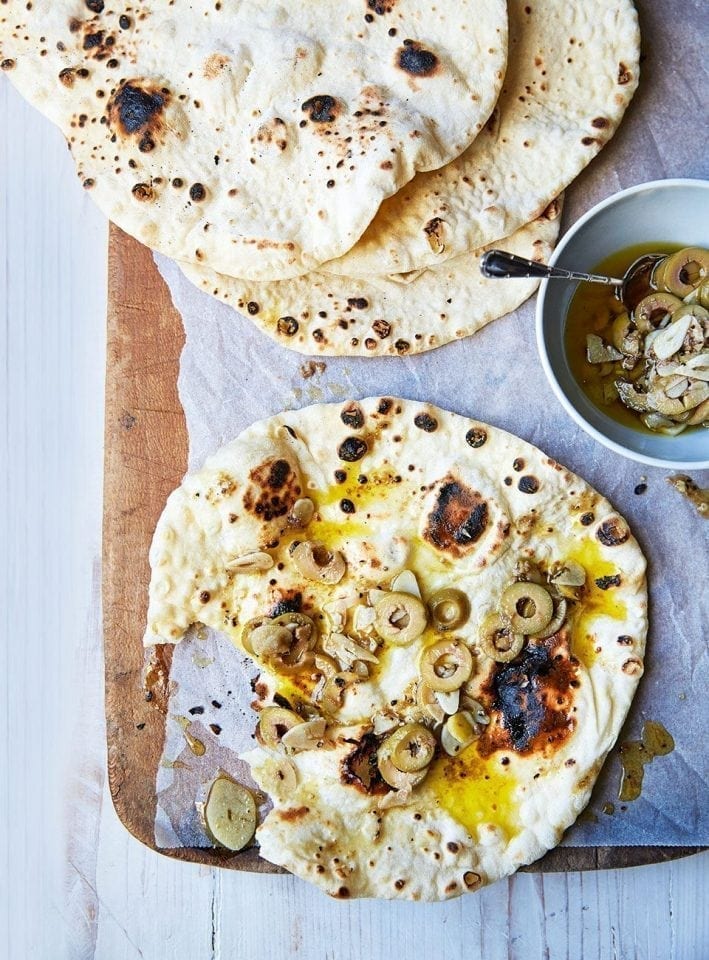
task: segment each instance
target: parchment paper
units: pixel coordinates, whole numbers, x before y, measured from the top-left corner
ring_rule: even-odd
[[[709,523],[665,483],[666,471],[642,466],[600,447],[564,413],[541,371],[534,340],[534,302],[492,324],[470,339],[409,359],[324,359],[324,368],[307,369],[307,358],[284,350],[254,329],[249,320],[195,289],[165,257],[156,258],[187,329],[178,387],[189,427],[190,470],[200,467],[205,458],[255,420],[317,402],[386,394],[429,402],[507,429],[540,447],[598,488],[629,521],[649,560],[650,626],[645,673],[620,740],[638,739],[644,719],[662,722],[675,739],[675,751],[647,766],[641,799],[621,805],[616,796],[621,772],[616,748],[606,763],[585,818],[566,834],[565,845],[676,845],[709,844],[706,700],[709,679]],[[645,55],[641,88],[616,138],[567,192],[564,225],[572,223],[595,202],[629,185],[669,176],[706,177],[709,173],[705,128],[706,72],[702,60],[700,2],[639,3]],[[226,639],[207,632],[176,647],[171,674],[176,687],[170,699],[162,764],[157,775],[156,844],[163,847],[207,845],[193,805],[220,767],[246,783],[248,775],[237,754],[250,746],[254,717],[247,677],[254,673]],[[184,720],[190,721],[188,732],[206,745],[206,753],[198,758],[185,741]],[[709,485],[709,473],[694,477],[704,487]],[[605,802],[614,803],[614,813],[601,812]],[[644,494],[634,492],[640,482],[648,484]]]

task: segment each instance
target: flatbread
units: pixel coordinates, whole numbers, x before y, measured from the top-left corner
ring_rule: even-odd
[[[342,258],[322,268],[334,273],[362,277],[416,270],[488,244],[534,219],[588,164],[615,132],[638,84],[640,41],[637,17],[632,0],[547,0],[537,3],[509,0],[510,32],[509,62],[503,92],[487,127],[464,154],[440,171],[420,175],[383,205],[358,244]]]
[[[0,63],[18,89],[66,134],[83,184],[111,220],[149,246],[178,259],[205,262],[220,272],[259,280],[295,276],[345,252],[358,239],[382,202],[419,171],[437,168],[461,153],[473,140],[491,112],[501,86],[508,52],[505,0],[466,0],[434,7],[422,0],[333,0],[283,4],[245,0],[142,3],[133,9],[96,0],[11,0],[0,5]]]
[[[615,741],[642,672],[647,620],[645,560],[625,521],[598,492],[536,448],[499,429],[423,404],[388,398],[309,407],[256,423],[216,454],[170,496],[150,550],[151,576],[146,644],[179,642],[196,621],[228,634],[239,647],[247,622],[296,610],[317,622],[318,648],[333,651],[343,633],[357,649],[377,654],[367,679],[345,682],[320,745],[289,755],[259,747],[245,755],[255,779],[274,804],[256,833],[262,856],[312,882],[333,896],[439,900],[494,882],[553,848],[586,804],[603,760]],[[466,691],[479,701],[490,721],[478,738],[454,759],[440,753],[403,806],[377,775],[375,758],[381,720],[426,719],[416,701],[420,651],[442,637],[430,627],[406,647],[376,640],[357,614],[404,570],[414,574],[425,601],[442,588],[461,589],[470,600],[470,616],[452,634],[473,653],[473,673]],[[506,664],[487,659],[480,644],[480,626],[508,585],[520,577],[545,577],[573,562],[582,566],[586,584],[572,592],[560,628],[546,640],[528,638],[518,658]],[[317,662],[285,676],[273,663],[265,664],[254,690],[261,701],[312,710],[319,697]],[[345,560],[346,574],[333,586],[304,577],[293,558],[294,545],[317,541]],[[292,525],[305,497],[316,510],[310,522]],[[242,653],[234,652],[234,671],[242,670]]]
[[[360,279],[346,278],[316,271],[300,278],[269,283],[252,283],[220,275],[203,266],[180,264],[184,273],[194,284],[249,317],[258,328],[286,347],[309,355],[406,356],[426,351],[472,334],[491,321],[516,309],[536,291],[539,280],[485,280],[480,271],[481,249],[411,275]],[[538,219],[501,242],[505,249],[528,259],[547,263],[560,230],[561,199],[552,203]]]

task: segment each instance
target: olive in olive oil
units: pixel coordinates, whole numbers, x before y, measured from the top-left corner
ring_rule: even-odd
[[[586,336],[593,333],[608,342],[613,342],[613,321],[625,312],[624,306],[616,296],[614,287],[591,283],[580,283],[569,305],[564,332],[566,354],[571,371],[580,388],[592,403],[610,418],[626,426],[647,434],[653,434],[642,422],[636,413],[629,409],[618,399],[617,392],[612,388],[613,374],[624,380],[633,380],[633,372],[624,371],[619,362],[606,364],[590,364],[586,356]],[[681,245],[656,242],[632,246],[617,252],[605,259],[593,269],[593,273],[622,278],[630,266],[640,257],[648,253],[671,254],[681,249]],[[635,375],[640,376],[643,366],[638,364]]]

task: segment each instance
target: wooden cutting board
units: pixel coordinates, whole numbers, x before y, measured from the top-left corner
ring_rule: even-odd
[[[159,650],[151,699],[147,699],[143,682],[145,664],[142,640],[146,618],[149,576],[148,553],[153,531],[166,499],[186,472],[188,447],[185,420],[177,392],[177,377],[184,336],[181,321],[149,250],[111,224],[109,238],[103,554],[103,606],[109,787],[118,816],[134,836],[154,850],[155,780],[162,749],[171,652],[169,646]],[[593,848],[558,848],[525,870],[536,872],[599,869],[667,861],[699,851],[699,847],[601,847]],[[248,871],[279,873],[284,871],[261,859],[254,848],[235,855],[205,848],[182,848],[158,851],[180,859]]]

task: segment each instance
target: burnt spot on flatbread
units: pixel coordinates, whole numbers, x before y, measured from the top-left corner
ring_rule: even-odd
[[[373,331],[377,336],[381,340],[388,338],[391,332],[391,323],[381,318],[375,320],[372,326]]]
[[[466,443],[471,447],[475,449],[482,447],[487,442],[487,432],[481,428],[471,428],[466,434]]]
[[[245,509],[267,522],[286,515],[302,491],[296,474],[290,464],[285,459],[274,459],[265,462],[250,472],[249,478],[251,482],[244,495],[243,502]]]
[[[9,71],[13,69],[16,65],[15,59],[10,58],[5,58],[0,63],[0,68],[4,71]]]
[[[377,412],[384,415],[388,414],[392,408],[393,402],[390,398],[381,398],[378,404],[377,408]]]
[[[604,576],[596,579],[595,583],[598,588],[604,591],[606,591],[612,587],[617,587],[621,585],[621,578],[619,574],[609,576]]]
[[[484,732],[478,743],[479,755],[486,757],[500,750],[511,750],[522,755],[537,754],[547,756],[558,749],[574,730],[573,710],[574,692],[578,685],[578,661],[569,654],[569,633],[565,629],[550,638],[527,643],[519,657],[510,663],[494,665],[483,686],[483,696],[497,717]]]
[[[618,68],[618,85],[625,85],[630,83],[633,77],[631,70],[621,61]]]
[[[593,512],[586,512],[580,517],[580,521],[582,525],[586,526],[590,526],[595,520],[595,516]]]
[[[596,531],[596,538],[604,545],[610,547],[622,545],[629,539],[630,533],[628,526],[619,516],[612,516],[601,523]]]
[[[428,413],[423,412],[418,414],[414,418],[414,423],[417,428],[429,433],[435,432],[438,427],[438,421]]]
[[[434,508],[428,516],[423,535],[424,539],[438,549],[456,558],[464,556],[480,539],[487,529],[490,521],[488,505],[481,493],[472,489],[451,476],[442,483],[438,491]]]
[[[382,16],[392,12],[397,4],[398,0],[366,0],[366,4],[369,10],[378,15]]]
[[[287,337],[292,337],[298,332],[299,324],[295,318],[289,316],[285,316],[278,319],[277,328],[278,333]]]
[[[529,475],[521,477],[518,484],[518,488],[521,492],[532,495],[538,492],[540,484],[538,480],[533,476]]]
[[[387,793],[389,789],[380,774],[377,763],[377,752],[380,740],[372,733],[366,733],[355,747],[341,762],[341,781],[368,795],[379,795]]]
[[[340,418],[345,425],[353,429],[361,429],[364,425],[365,420],[364,415],[359,405],[355,403],[351,403],[342,409],[340,414]]]
[[[423,230],[427,237],[429,245],[435,253],[443,253],[445,249],[445,245],[443,241],[444,221],[438,217],[434,217],[424,225]]]
[[[345,462],[354,462],[358,461],[364,457],[368,450],[368,446],[365,440],[359,437],[347,437],[339,446],[337,452],[339,459]]]
[[[298,591],[285,591],[275,603],[270,610],[268,616],[274,618],[281,616],[287,613],[299,613],[302,611],[303,601],[302,593]]]
[[[438,72],[440,64],[437,56],[415,41],[408,39],[403,41],[403,45],[397,52],[396,63],[399,68],[414,77],[429,77]]]
[[[341,111],[341,107],[338,101],[333,97],[329,95],[317,95],[305,101],[301,106],[301,110],[307,113],[311,122],[321,124],[334,122]]]
[[[164,130],[164,113],[170,99],[170,94],[168,88],[160,88],[141,79],[122,82],[108,101],[107,115],[110,128],[124,137],[135,137],[142,145],[143,152],[149,152],[145,149],[150,144],[149,149],[154,148],[156,135]]]

